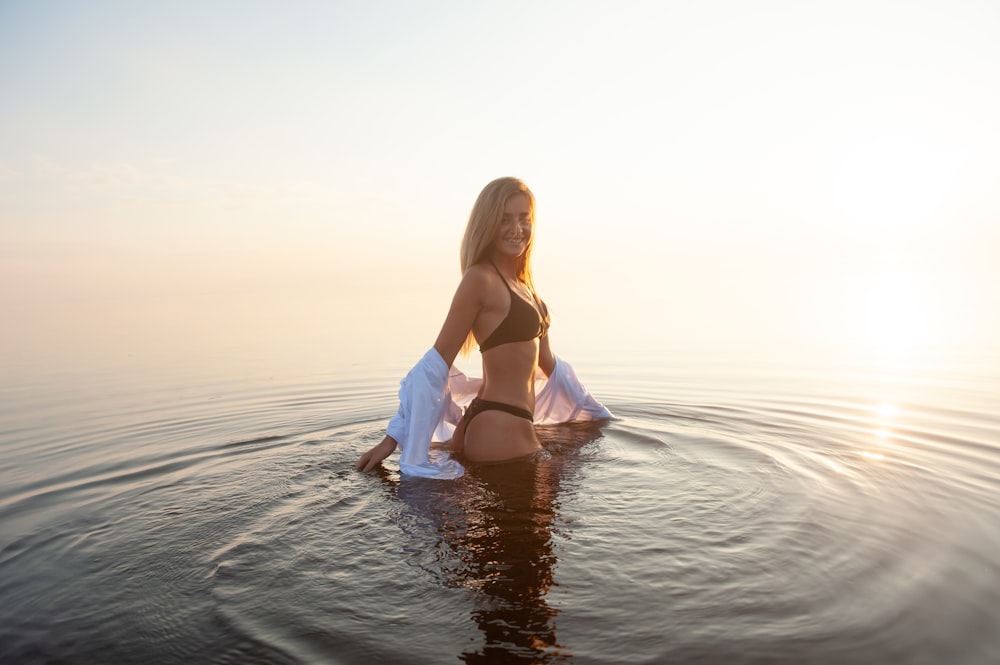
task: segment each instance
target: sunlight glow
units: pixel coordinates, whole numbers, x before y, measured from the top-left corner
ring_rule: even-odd
[[[873,432],[876,437],[876,443],[881,446],[886,446],[889,440],[893,435],[891,427],[897,413],[897,409],[896,405],[890,402],[883,402],[874,406],[872,410],[876,418]],[[863,452],[862,454],[866,456],[878,459],[882,458],[882,453]]]
[[[889,420],[895,417],[898,411],[897,407],[892,403],[888,402],[884,402],[873,407],[873,410],[880,420]]]
[[[841,465],[829,458],[824,456],[817,456],[817,459],[820,461],[834,472],[841,475],[846,475],[846,471]]]
[[[962,155],[935,144],[928,139],[926,131],[900,129],[895,124],[876,127],[871,135],[859,137],[838,149],[831,163],[830,188],[834,206],[845,221],[866,229],[868,233],[891,242],[894,235],[905,231],[909,226],[935,218],[953,194],[963,161]]]
[[[857,346],[883,360],[908,360],[918,355],[938,338],[937,321],[926,293],[918,285],[914,274],[904,271],[885,271],[873,275],[860,288],[852,307],[850,318],[852,328],[851,332]]]

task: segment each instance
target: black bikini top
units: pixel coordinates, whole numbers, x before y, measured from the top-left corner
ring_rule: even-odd
[[[494,268],[504,281],[510,294],[510,307],[505,318],[480,346],[480,351],[483,352],[500,345],[514,342],[531,340],[543,336],[549,328],[550,320],[546,306],[540,299],[534,298],[542,313],[514,292],[507,281],[497,267],[491,262]]]

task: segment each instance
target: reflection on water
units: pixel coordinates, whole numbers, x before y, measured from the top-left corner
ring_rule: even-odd
[[[422,535],[430,540],[440,539],[447,551],[421,563],[444,585],[468,590],[472,596],[471,619],[483,636],[482,644],[464,651],[459,658],[466,663],[537,663],[560,662],[571,654],[557,641],[555,619],[558,612],[547,601],[558,559],[552,534],[559,521],[558,512],[561,484],[573,476],[567,467],[579,462],[574,452],[601,437],[600,423],[584,423],[538,429],[545,451],[526,459],[500,464],[468,466],[468,477],[459,485],[423,479],[403,479],[396,493],[409,512],[407,521],[432,525],[434,532]],[[408,538],[419,538],[410,532]]]
[[[457,534],[451,546],[465,570],[456,572],[456,582],[478,591],[473,619],[484,636],[484,645],[481,650],[462,654],[462,661],[469,663],[486,663],[522,659],[539,662],[534,656],[559,648],[553,623],[556,613],[546,602],[546,596],[552,585],[555,554],[552,549],[551,532],[558,478],[547,466],[549,461],[541,458],[537,463],[524,462],[501,466],[480,468],[474,473],[484,484],[483,490],[495,499],[493,505],[483,507],[476,520],[468,524],[465,532]]]

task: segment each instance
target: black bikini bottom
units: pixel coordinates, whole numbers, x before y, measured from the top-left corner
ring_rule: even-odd
[[[478,397],[473,399],[466,410],[461,423],[464,432],[468,425],[475,416],[485,411],[496,410],[505,412],[527,420],[530,422],[533,421],[533,414],[525,409],[500,402],[480,399]]]

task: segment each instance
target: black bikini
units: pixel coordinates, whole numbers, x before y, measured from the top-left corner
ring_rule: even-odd
[[[550,319],[546,307],[542,301],[535,299],[540,308],[542,313],[514,292],[495,264],[491,264],[503,280],[510,294],[510,305],[507,315],[499,325],[480,346],[480,351],[483,352],[503,344],[520,341],[526,341],[541,337],[546,333],[550,324]]]
[[[497,346],[513,342],[526,341],[541,337],[548,331],[550,320],[546,305],[540,299],[534,298],[542,313],[512,290],[509,283],[496,266],[491,263],[510,293],[510,307],[505,318],[480,346],[480,351],[485,352]],[[474,417],[485,411],[496,410],[511,414],[529,421],[533,421],[533,414],[526,409],[500,402],[477,398],[473,399],[467,408],[460,425],[464,431]]]
[[[500,402],[488,400],[483,400],[477,397],[472,400],[467,408],[460,423],[464,433],[472,419],[476,416],[485,411],[496,410],[505,412],[529,421],[533,421],[533,414],[525,409]]]

